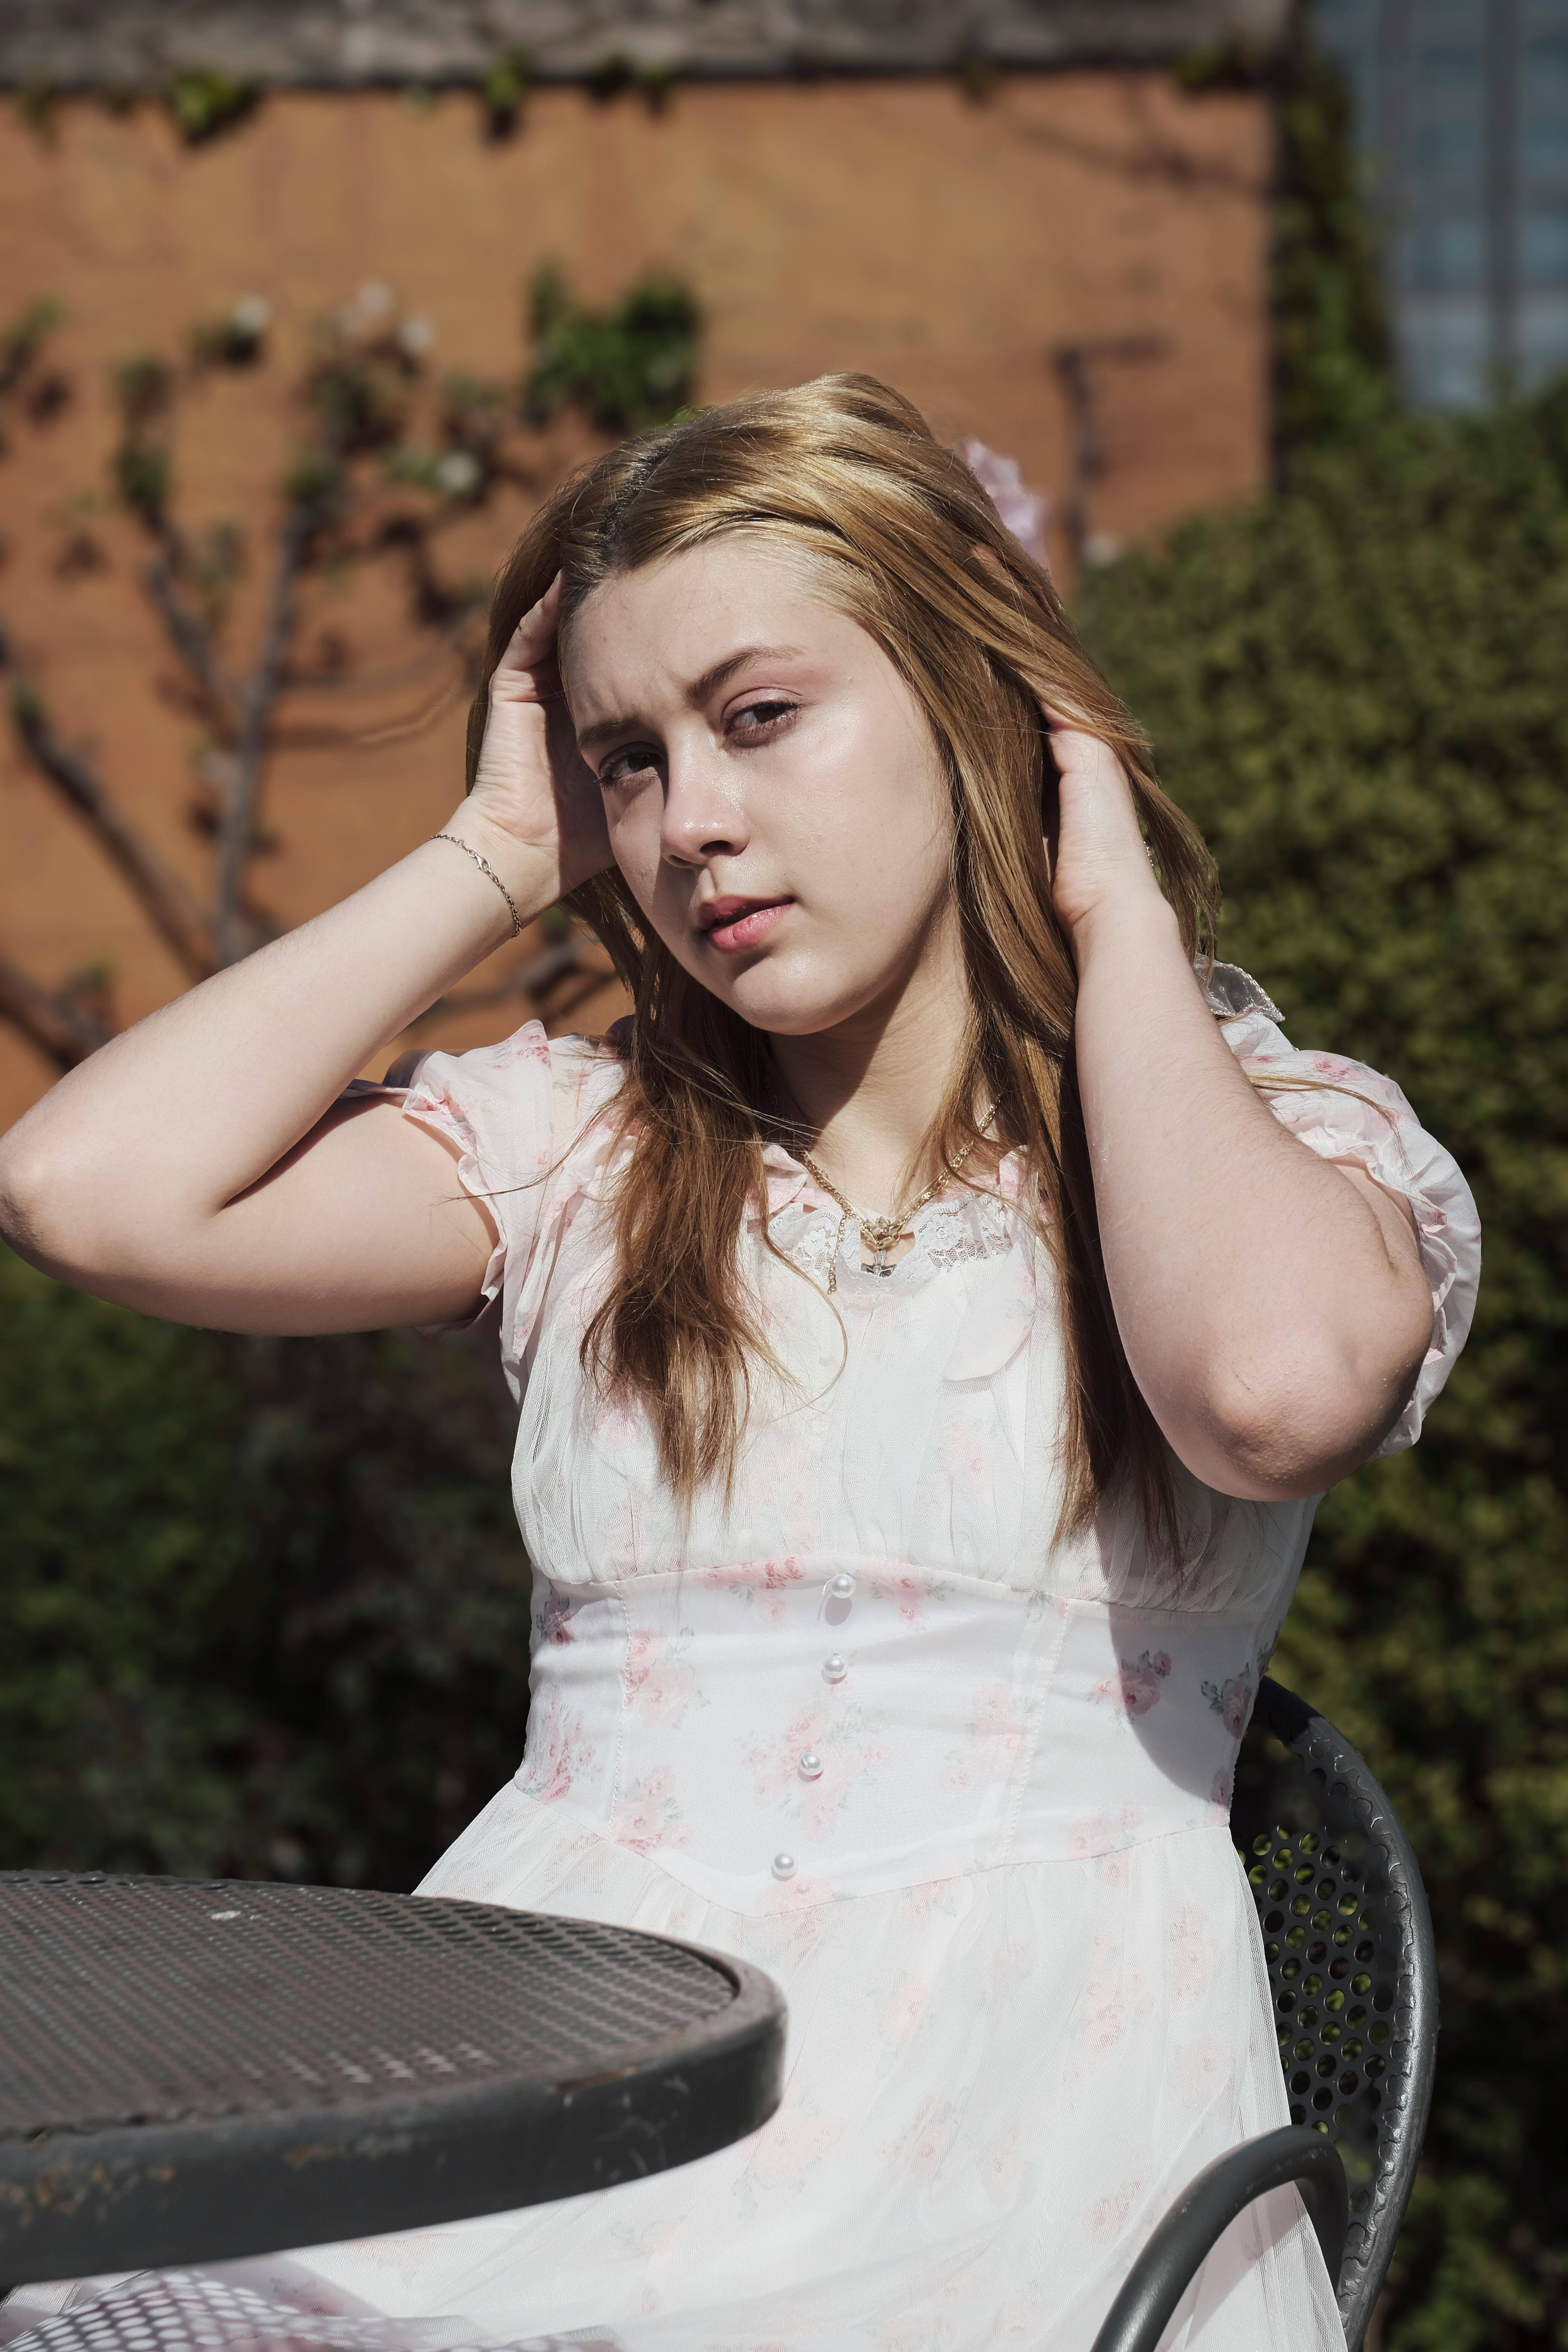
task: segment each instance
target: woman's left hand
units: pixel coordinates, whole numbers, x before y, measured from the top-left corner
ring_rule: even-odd
[[[1104,906],[1141,898],[1163,901],[1140,827],[1129,782],[1114,751],[1096,736],[1072,728],[1047,712],[1051,747],[1059,775],[1058,832],[1046,841],[1055,910],[1065,929],[1073,935]]]

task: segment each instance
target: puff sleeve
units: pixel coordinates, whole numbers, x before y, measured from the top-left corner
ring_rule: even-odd
[[[458,1181],[487,1210],[498,1234],[482,1277],[480,1312],[499,1297],[502,1300],[501,1354],[509,1380],[521,1396],[524,1353],[549,1273],[550,1242],[576,1197],[592,1189],[607,1148],[602,1137],[586,1148],[584,1134],[618,1083],[619,1063],[596,1042],[574,1036],[550,1042],[540,1021],[532,1020],[500,1043],[457,1055],[434,1050],[400,1055],[380,1087],[355,1080],[347,1094],[398,1097],[405,1115],[446,1139],[457,1150]]]
[[[1282,1033],[1279,1010],[1240,967],[1217,964],[1199,971],[1210,1007],[1222,1022],[1222,1033],[1249,1078],[1287,1082],[1266,1097],[1274,1115],[1292,1134],[1324,1159],[1363,1169],[1381,1188],[1408,1202],[1433,1302],[1434,1326],[1431,1344],[1405,1412],[1378,1450],[1380,1456],[1398,1452],[1416,1442],[1426,1409],[1442,1388],[1469,1331],[1480,1275],[1480,1227],[1473,1195],[1453,1157],[1420,1124],[1399,1087],[1379,1073],[1338,1055],[1295,1048]]]

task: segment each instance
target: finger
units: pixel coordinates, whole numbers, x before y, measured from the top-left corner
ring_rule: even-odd
[[[1116,754],[1101,737],[1084,728],[1080,721],[1045,710],[1048,735],[1054,754],[1060,760],[1064,755],[1090,756],[1100,753],[1115,761]]]
[[[1048,727],[1048,744],[1059,774],[1078,782],[1091,782],[1105,790],[1118,785],[1130,792],[1130,778],[1116,750],[1099,735],[1076,725],[1057,722]]]
[[[1059,773],[1071,773],[1075,778],[1095,773],[1106,761],[1119,774],[1122,772],[1121,761],[1113,750],[1101,737],[1085,726],[1081,719],[1054,709],[1042,701],[1038,704],[1046,725],[1050,753]]]
[[[542,597],[522,614],[494,674],[525,672],[534,668],[553,654],[562,585],[562,573],[557,573]]]

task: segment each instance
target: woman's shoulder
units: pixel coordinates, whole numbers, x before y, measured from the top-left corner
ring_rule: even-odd
[[[562,1160],[614,1101],[624,1081],[625,1063],[615,1038],[572,1034],[551,1038],[536,1017],[500,1040],[458,1052],[419,1048],[400,1056],[387,1072],[384,1087],[404,1092],[406,1113],[447,1131],[473,1150],[480,1164],[509,1165],[521,1155],[537,1169]]]

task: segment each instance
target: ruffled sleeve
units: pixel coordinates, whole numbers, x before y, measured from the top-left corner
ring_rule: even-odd
[[[502,1042],[458,1055],[432,1050],[402,1055],[378,1088],[354,1082],[350,1094],[373,1093],[401,1098],[405,1115],[446,1139],[456,1150],[459,1181],[487,1210],[499,1236],[483,1273],[481,1307],[502,1297],[502,1359],[515,1390],[521,1388],[522,1354],[534,1316],[523,1303],[539,1287],[543,1247],[569,1203],[584,1191],[583,1130],[619,1078],[619,1063],[592,1041],[573,1037],[550,1042],[540,1021],[532,1019]]]
[[[1280,1011],[1240,967],[1218,964],[1199,974],[1226,1040],[1248,1076],[1288,1082],[1265,1097],[1279,1123],[1325,1160],[1359,1167],[1380,1186],[1409,1204],[1435,1311],[1432,1342],[1405,1411],[1377,1453],[1388,1455],[1415,1444],[1427,1407],[1440,1391],[1469,1331],[1480,1275],[1480,1227],[1473,1194],[1452,1156],[1423,1128],[1398,1086],[1375,1071],[1338,1055],[1296,1049],[1282,1033]]]

